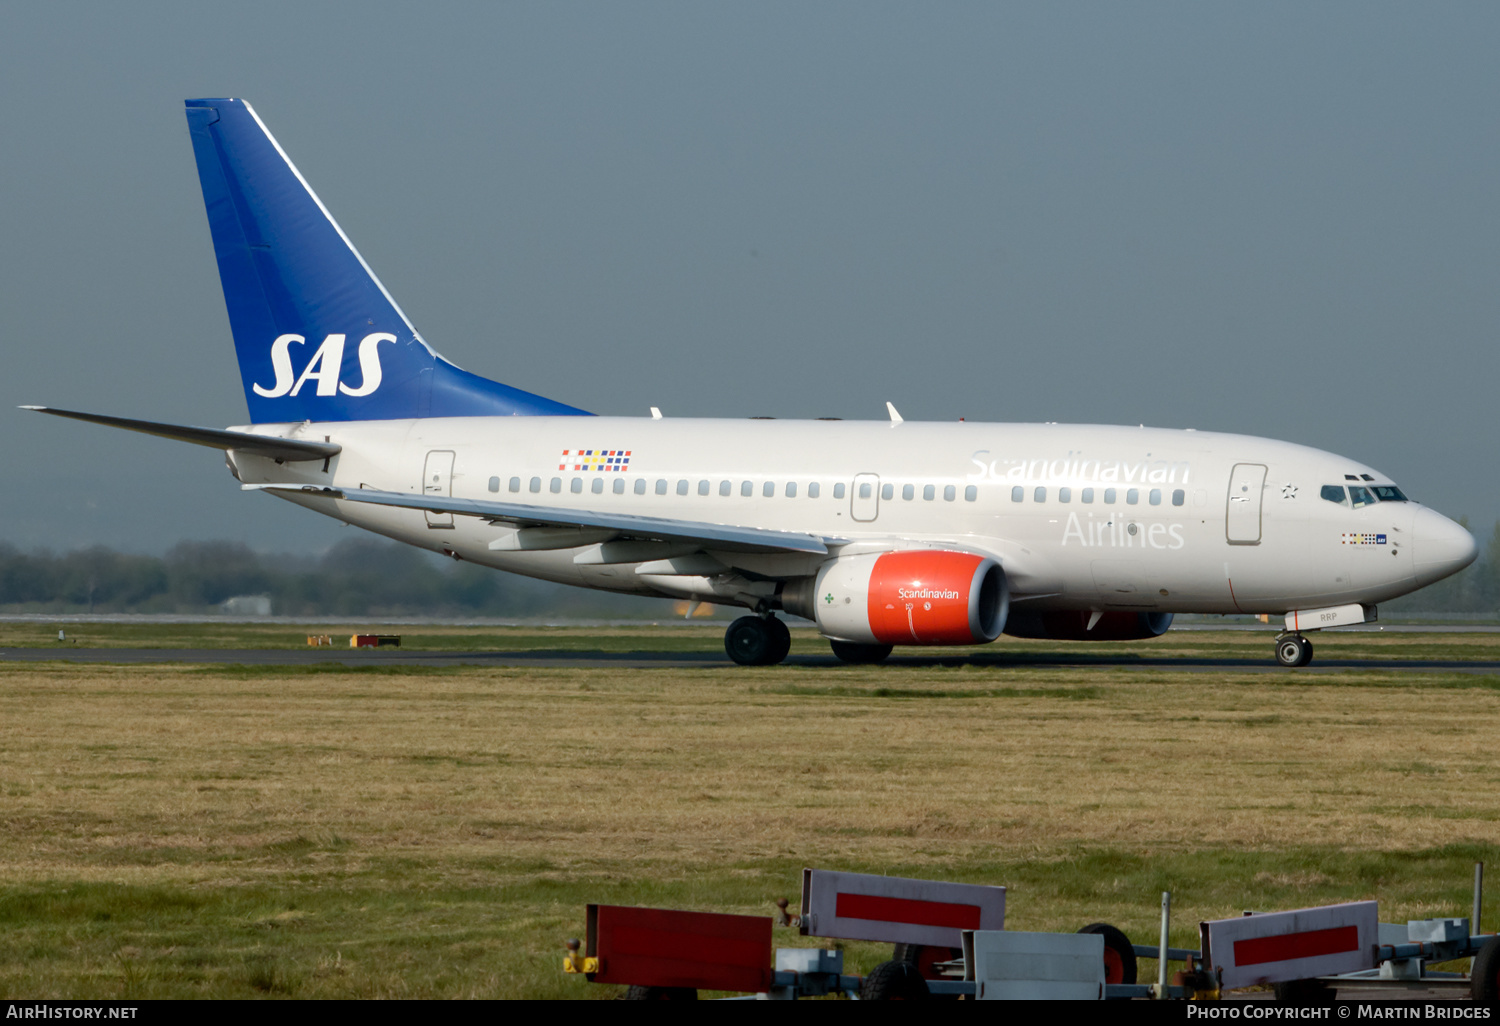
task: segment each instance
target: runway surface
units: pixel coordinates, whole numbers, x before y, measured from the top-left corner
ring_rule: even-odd
[[[0,650],[0,663],[53,662],[136,664],[195,664],[265,666],[308,666],[333,663],[354,667],[453,667],[457,666],[624,669],[680,668],[691,669],[729,668],[734,665],[720,652],[596,652],[569,650],[422,652],[393,649],[213,649],[59,648],[12,648]],[[894,656],[881,665],[896,668],[949,667],[965,666],[1004,668],[1028,667],[1202,672],[1313,673],[1357,670],[1438,673],[1500,674],[1500,661],[1400,659],[1316,659],[1311,666],[1294,670],[1279,666],[1273,659],[1175,657],[1097,658],[1075,655],[981,654],[940,656]],[[815,667],[842,666],[831,654],[790,657],[784,665]]]

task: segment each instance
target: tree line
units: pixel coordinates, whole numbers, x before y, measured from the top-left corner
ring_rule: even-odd
[[[206,613],[219,611],[226,600],[236,596],[268,595],[274,616],[496,616],[660,617],[673,615],[669,602],[608,594],[537,581],[441,557],[409,546],[363,536],[338,543],[320,556],[257,553],[244,544],[226,541],[192,541],[179,543],[162,556],[126,554],[99,545],[59,554],[48,550],[23,551],[0,542],[0,612]]]
[[[414,615],[663,617],[673,615],[666,601],[634,598],[539,582],[444,558],[398,543],[365,537],[348,539],[317,556],[256,553],[244,544],[226,541],[183,541],[161,556],[125,554],[98,545],[60,554],[45,550],[24,551],[0,542],[0,612],[61,612],[205,613],[217,611],[228,598],[249,595],[270,596],[273,614],[291,616]],[[1500,525],[1497,521],[1480,559],[1460,574],[1381,606],[1388,612],[1471,613],[1500,615]]]

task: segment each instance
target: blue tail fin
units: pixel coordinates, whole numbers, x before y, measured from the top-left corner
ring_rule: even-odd
[[[463,371],[436,354],[423,340],[250,107],[239,99],[203,99],[186,101],[189,126],[249,412],[253,423],[503,415],[569,415],[587,412]]]

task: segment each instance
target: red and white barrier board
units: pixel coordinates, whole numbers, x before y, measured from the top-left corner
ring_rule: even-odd
[[[770,987],[772,971],[772,921],[770,917],[735,915],[588,904],[585,955],[599,959],[599,970],[588,977],[592,982],[661,987],[760,992]]]
[[[1377,902],[1366,901],[1203,922],[1199,927],[1204,960],[1222,971],[1222,987],[1226,989],[1367,970],[1376,967],[1375,949],[1378,943]]]
[[[804,869],[800,932],[805,936],[961,947],[963,930],[1004,930],[1005,887],[963,884],[864,874]]]

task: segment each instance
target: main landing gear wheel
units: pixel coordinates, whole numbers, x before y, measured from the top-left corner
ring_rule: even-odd
[[[839,641],[830,641],[832,652],[842,662],[853,664],[872,664],[884,661],[893,652],[893,645],[883,645],[861,644]]]
[[[1275,651],[1277,660],[1280,665],[1288,667],[1307,666],[1313,659],[1313,647],[1311,641],[1299,634],[1286,634],[1277,639]]]
[[[741,665],[771,665],[779,663],[785,659],[790,650],[790,634],[786,625],[774,617],[744,616],[733,621],[725,632],[725,651],[733,661]]]

